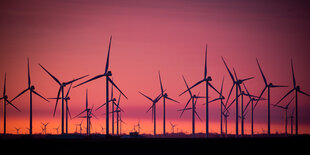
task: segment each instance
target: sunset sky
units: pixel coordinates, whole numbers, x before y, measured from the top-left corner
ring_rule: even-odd
[[[287,88],[276,88],[271,90],[271,104],[275,103],[293,87],[290,60],[293,59],[295,75],[297,83],[304,92],[310,93],[310,60],[309,44],[310,28],[310,6],[307,1],[283,0],[270,1],[266,0],[253,1],[239,0],[234,1],[226,0],[121,0],[110,1],[102,0],[55,0],[51,1],[43,0],[5,0],[0,2],[0,94],[3,90],[4,73],[7,73],[7,93],[10,100],[27,87],[27,56],[30,60],[31,83],[35,85],[35,90],[45,97],[56,97],[59,86],[38,64],[43,66],[61,81],[67,81],[89,74],[90,76],[75,83],[75,85],[99,74],[104,73],[108,48],[109,36],[113,35],[110,57],[110,68],[115,82],[129,99],[121,98],[121,106],[125,111],[122,115],[124,121],[123,132],[129,133],[135,124],[140,120],[143,133],[152,133],[151,113],[145,113],[152,103],[137,92],[141,91],[154,99],[160,92],[158,74],[160,70],[164,88],[170,97],[181,103],[166,102],[166,112],[167,132],[171,132],[170,122],[177,124],[178,131],[191,133],[191,114],[187,110],[180,119],[180,112],[176,110],[183,108],[189,97],[188,93],[179,97],[179,94],[186,89],[182,76],[184,75],[188,83],[192,85],[203,78],[205,45],[208,44],[208,73],[213,79],[212,84],[219,90],[223,76],[225,76],[224,89],[224,96],[228,95],[232,82],[221,59],[224,57],[231,70],[234,66],[239,78],[244,78],[254,76],[255,78],[246,82],[249,91],[258,96],[264,87],[264,83],[255,60],[258,58],[267,80],[275,84],[287,85]],[[105,77],[71,90],[69,103],[71,113],[73,117],[85,109],[85,93],[88,88],[90,106],[98,107],[105,102]],[[33,101],[34,133],[39,133],[41,122],[49,122],[47,133],[57,133],[53,128],[60,126],[61,106],[58,106],[55,118],[53,114],[55,101],[46,102],[34,95]],[[17,111],[11,107],[7,106],[7,133],[16,133],[15,127],[21,128],[20,133],[26,133],[29,126],[29,92],[13,102],[22,112]],[[310,97],[299,95],[299,133],[310,133]],[[255,110],[255,132],[267,131],[267,101],[262,101]],[[284,132],[284,110],[272,107],[271,112],[271,133]],[[220,108],[219,101],[209,104],[210,132],[219,132]],[[197,119],[196,132],[205,132],[205,99],[197,102],[197,111],[202,118],[202,122]],[[98,119],[92,119],[93,128],[92,132],[101,132],[101,126],[105,127],[105,108],[94,112]],[[162,133],[162,100],[157,105],[157,133]],[[230,110],[232,114],[229,118],[228,131],[233,134],[235,130],[235,109],[234,105]],[[74,133],[76,124],[82,121],[86,127],[86,120],[77,118],[70,121],[69,131]],[[3,102],[1,101],[0,133],[3,131]],[[250,133],[250,111],[246,117],[246,133]],[[196,93],[205,94],[205,89],[202,85],[192,90]],[[219,96],[214,91],[210,90],[210,100]],[[284,105],[294,96],[290,95],[282,104]],[[289,109],[290,114],[294,104]],[[120,93],[115,91],[116,97]]]

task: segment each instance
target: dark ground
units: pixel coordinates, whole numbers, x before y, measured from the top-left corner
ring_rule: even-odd
[[[271,152],[278,154],[282,153],[289,154],[308,154],[310,149],[310,136],[308,135],[291,136],[287,137],[276,136],[268,138],[266,137],[242,137],[236,138],[232,137],[228,138],[131,138],[107,137],[100,135],[85,136],[79,135],[69,135],[63,136],[57,135],[35,135],[31,137],[24,135],[0,135],[0,144],[1,152],[6,152],[9,154],[14,154],[18,153],[25,154],[33,153],[38,154],[64,154],[65,152],[69,154],[88,154],[92,153],[101,154],[114,153],[118,154],[123,153],[131,154],[135,153],[152,154],[157,153],[174,154],[178,153],[197,154],[209,154],[213,153],[220,154],[228,153],[257,154],[268,154]]]

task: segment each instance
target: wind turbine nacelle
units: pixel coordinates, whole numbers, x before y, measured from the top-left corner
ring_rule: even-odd
[[[207,81],[212,81],[212,79],[209,75],[207,78]]]
[[[33,90],[36,88],[33,86],[33,85],[29,88]]]
[[[111,71],[107,71],[106,76],[112,76],[112,72]]]

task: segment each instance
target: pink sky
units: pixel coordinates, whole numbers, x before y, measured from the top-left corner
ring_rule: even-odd
[[[106,61],[109,37],[113,35],[110,64],[114,80],[129,98],[121,103],[124,110],[123,119],[129,122],[126,126],[128,132],[136,121],[143,120],[143,124],[151,124],[151,114],[144,113],[151,104],[137,92],[141,91],[153,98],[160,92],[158,73],[160,69],[164,86],[169,96],[181,102],[181,104],[167,102],[167,121],[184,121],[186,127],[190,127],[190,113],[185,114],[183,118],[179,119],[179,113],[175,110],[183,108],[189,96],[177,96],[186,88],[181,76],[183,74],[191,86],[203,77],[205,43],[208,43],[208,73],[213,79],[212,84],[219,89],[223,75],[225,75],[224,95],[227,95],[232,83],[220,57],[224,57],[230,68],[234,67],[239,77],[256,77],[246,83],[249,91],[257,96],[265,86],[254,58],[259,58],[262,68],[268,81],[290,87],[282,89],[271,89],[272,103],[276,102],[288,91],[292,88],[292,78],[290,64],[290,59],[294,59],[294,66],[297,83],[303,91],[310,93],[309,70],[309,38],[310,34],[309,5],[302,1],[233,1],[159,1],[88,1],[84,0],[74,1],[49,1],[32,0],[28,1],[2,1],[0,7],[0,56],[2,60],[0,64],[0,92],[2,93],[4,73],[7,72],[7,91],[10,99],[27,87],[27,57],[30,57],[30,67],[32,82],[36,87],[37,91],[46,97],[53,97],[57,95],[58,85],[36,64],[40,63],[54,75],[62,81],[68,81],[88,73],[91,77],[103,73]],[[74,116],[82,111],[85,105],[85,88],[89,89],[89,103],[96,107],[105,102],[105,79],[99,79],[95,81],[72,90],[70,106],[71,112]],[[14,127],[28,128],[29,98],[28,94],[13,102],[24,112],[18,113],[8,106],[8,132],[15,132]],[[55,128],[59,122],[60,105],[55,118],[52,117],[54,102],[46,103],[38,97],[34,97],[34,114],[37,123],[47,120],[54,123]],[[301,133],[310,133],[309,127],[310,123],[310,98],[299,94],[299,105],[300,129]],[[261,102],[255,112],[256,122],[262,124],[262,128],[267,129],[267,102]],[[211,126],[210,131],[218,129],[219,113],[219,103],[211,103],[210,108],[210,118]],[[271,122],[275,125],[283,123],[283,113],[280,109],[272,108]],[[98,132],[100,125],[105,123],[104,109],[95,113],[100,117],[97,124]],[[205,108],[202,101],[198,103],[198,112],[204,120]],[[158,108],[158,120],[161,120],[162,105],[160,101]],[[204,87],[200,86],[192,91],[204,94]],[[70,126],[72,131],[76,130],[74,124],[81,121],[75,118]],[[210,97],[214,98],[218,96],[211,90]],[[14,125],[13,120],[25,123]],[[283,127],[272,130],[283,131]],[[204,130],[204,124],[197,131]],[[229,121],[234,122],[234,117],[230,117]],[[160,129],[162,124],[157,124]],[[230,110],[234,113],[234,107]]]

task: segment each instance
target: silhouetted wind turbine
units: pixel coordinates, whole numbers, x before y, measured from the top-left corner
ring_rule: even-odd
[[[42,123],[41,121],[41,123],[43,126],[42,130],[43,134],[47,135],[46,134],[46,128],[49,123]]]
[[[291,121],[291,135],[293,135],[293,122],[294,118],[295,106],[292,111],[290,116],[289,117]]]
[[[254,133],[254,101],[262,100],[266,100],[265,99],[261,97],[261,98],[258,97],[250,94],[245,84],[243,82],[243,85],[247,93],[248,98],[249,96],[249,101],[246,106],[244,111],[246,110],[250,103],[251,105],[251,134],[253,137]]]
[[[234,69],[232,70],[234,70],[235,78],[234,77],[230,70],[229,69],[223,57],[221,57],[224,64],[232,80],[233,84],[230,90],[228,97],[226,101],[226,105],[229,100],[231,93],[234,87],[235,87],[236,92],[235,96],[236,94],[235,102],[236,100],[236,136],[238,136],[238,106],[239,108],[238,103],[238,89],[239,89],[241,93],[241,88],[240,86],[243,82],[254,78],[255,77],[252,77],[244,79],[238,79]]]
[[[54,128],[53,127],[54,131],[55,129],[58,136],[59,126],[56,128]]]
[[[80,116],[79,118],[86,118],[87,123],[86,127],[87,125],[86,130],[87,130],[86,134],[89,135],[90,135],[90,131],[91,123],[90,119],[93,117],[97,118],[96,117],[92,112],[93,108],[93,106],[90,110],[88,107],[88,91],[86,88],[86,106],[85,110],[84,110],[80,113],[73,118],[75,118],[79,116]],[[80,115],[84,113],[86,112],[86,116],[81,116]]]
[[[152,110],[152,119],[154,122],[154,136],[156,136],[156,103],[163,97],[162,94],[159,94],[154,100],[151,98],[147,96],[141,92],[138,92],[145,97],[152,102],[152,103],[151,107],[146,111],[148,112],[151,108]]]
[[[82,120],[81,123],[78,124],[75,124],[76,126],[79,126],[80,129],[80,134],[82,134],[82,122],[84,121]],[[76,129],[76,130],[78,130]],[[77,132],[77,131],[76,132]]]
[[[270,136],[270,88],[282,87],[286,87],[288,86],[275,85],[272,83],[270,83],[268,84],[265,76],[264,75],[262,70],[258,61],[258,59],[256,59],[258,66],[264,81],[265,85],[265,86],[260,95],[259,98],[259,100],[267,88],[268,94],[268,99],[267,97],[268,103],[267,107],[268,115],[268,136]],[[259,101],[258,99],[255,105],[254,106],[254,110],[256,106]]]
[[[219,98],[214,99],[208,102],[211,103],[215,101],[220,100],[220,105],[221,103],[220,109],[221,113],[220,111],[220,129],[221,135],[222,137],[223,128],[222,124],[223,120],[222,117],[224,113],[223,112],[223,107],[225,108],[225,112],[227,110],[226,106],[223,102],[223,98],[224,100],[225,98],[222,94],[223,90],[224,76],[222,80],[221,88],[219,96]]]
[[[65,118],[66,122],[66,134],[68,134],[68,114],[70,116],[70,120],[72,118],[71,115],[68,104],[68,100],[70,100],[69,93],[71,89],[72,85],[72,83],[71,83],[69,88],[67,92],[65,97],[64,98],[66,106],[66,120]],[[62,98],[57,97],[59,98],[47,98],[50,99],[56,99],[57,100]]]
[[[15,126],[15,128],[18,136],[20,128],[16,128]]]
[[[35,91],[35,89],[34,85],[31,85],[30,71],[29,64],[29,58],[27,59],[28,71],[28,87],[19,94],[14,98],[11,101],[11,102],[29,90],[30,96],[30,122],[29,134],[32,135],[32,93],[33,93],[46,101],[49,102],[48,100],[41,95]]]
[[[209,96],[208,94],[208,90],[209,86],[216,92],[221,95],[219,91],[218,92],[210,82],[211,80],[212,82],[212,78],[209,76],[207,76],[207,45],[206,43],[205,59],[204,74],[203,79],[199,81],[195,84],[192,86],[187,90],[183,92],[178,96],[180,96],[186,92],[200,84],[200,83],[205,82],[207,83],[205,83],[206,93],[206,136],[210,135],[209,134],[209,113],[208,106],[209,108],[208,103],[209,103],[208,100]]]
[[[291,104],[294,98],[294,97],[288,102],[289,103],[285,105],[287,106],[274,105],[274,106],[279,108],[284,109],[285,113],[285,135],[287,135],[287,123],[288,119],[287,121],[288,115],[287,114],[289,105]]]
[[[62,83],[54,76],[49,72],[40,64],[39,64],[44,71],[50,75],[50,77],[52,77],[59,85],[60,86],[58,91],[55,107],[53,114],[53,118],[55,115],[56,110],[57,106],[59,97],[60,99],[59,95],[60,97],[60,91],[62,95],[61,96],[62,105],[61,118],[61,134],[64,134],[64,89],[67,85],[72,83],[83,78],[87,77],[88,75],[83,76],[79,78],[66,82],[62,82]]]
[[[185,110],[189,110],[192,109],[192,134],[194,137],[195,133],[195,115],[197,115],[197,116],[201,121],[201,119],[196,111],[196,105],[198,98],[205,98],[198,95],[200,94],[198,93],[197,97],[194,93],[194,96],[189,88],[187,83],[184,77],[185,76],[182,76],[185,83],[190,96],[190,98],[186,104],[184,108],[184,109],[179,110],[177,111],[182,111],[180,115],[180,117],[182,116]],[[192,108],[187,108],[188,105],[191,100],[192,102]]]
[[[172,124],[170,121],[171,129],[172,133],[174,133],[174,129],[176,125],[177,124]]]
[[[113,112],[116,112],[117,116],[117,135],[119,135],[120,131],[119,133],[120,121],[120,113],[123,112],[124,112],[120,107],[119,105],[120,103],[121,94],[120,94],[117,102],[118,102],[116,106],[116,110]]]
[[[295,120],[296,118],[295,125],[295,134],[298,135],[298,93],[304,94],[305,95],[309,97],[310,97],[310,95],[300,90],[300,86],[298,84],[296,87],[296,82],[294,73],[293,64],[293,60],[291,60],[292,75],[293,77],[293,89],[290,90],[285,96],[280,99],[281,100],[277,102],[276,105],[278,104],[291,93],[294,91],[295,91]]]
[[[161,79],[160,72],[158,72],[159,76],[160,83],[161,93],[163,101],[163,135],[165,135],[166,131],[166,124],[165,126],[166,122],[166,116],[165,118],[166,113],[165,108],[165,103],[166,99],[170,100],[174,102],[179,103],[179,102],[167,96],[169,95],[166,93],[164,93],[164,91]]]
[[[6,132],[6,104],[9,104],[10,105],[20,112],[21,112],[18,108],[11,103],[12,102],[8,100],[8,96],[6,94],[6,74],[5,72],[4,85],[3,95],[0,99],[1,101],[3,98],[3,114],[4,124],[3,133],[5,136]]]
[[[112,37],[111,35],[110,39],[107,58],[105,69],[105,72],[102,74],[96,76],[88,80],[77,85],[72,88],[74,88],[89,82],[105,76],[106,78],[106,133],[108,136],[109,132],[109,82],[115,87],[116,87],[121,94],[127,99],[129,99],[126,96],[116,85],[109,77],[110,76],[112,76],[112,72],[108,70],[109,68],[109,58],[111,45]]]

